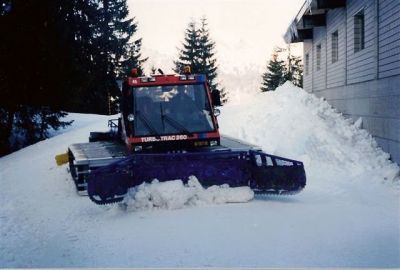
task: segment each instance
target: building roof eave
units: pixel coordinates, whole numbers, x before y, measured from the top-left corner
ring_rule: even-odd
[[[290,43],[301,42],[307,39],[312,39],[312,28],[320,26],[326,26],[326,14],[327,10],[346,6],[346,0],[306,0],[303,4],[296,16],[292,21],[283,37],[286,43]]]

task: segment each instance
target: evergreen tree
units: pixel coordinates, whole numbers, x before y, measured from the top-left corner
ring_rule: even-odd
[[[303,68],[302,61],[300,57],[291,55],[290,50],[290,44],[287,49],[276,47],[273,52],[272,57],[267,66],[267,71],[262,75],[263,83],[262,81],[261,91],[269,91],[274,90],[283,83],[287,81],[291,81],[295,85],[302,88],[303,82]],[[279,60],[279,53],[286,51],[288,53],[287,57],[287,61]]]
[[[94,22],[92,32],[92,40],[95,48],[92,50],[93,78],[87,85],[83,99],[92,112],[101,113],[105,114],[110,112],[115,113],[118,104],[110,103],[111,99],[115,101],[120,94],[118,86],[116,82],[117,77],[121,76],[125,69],[124,64],[132,52],[132,45],[130,42],[131,37],[136,32],[137,27],[133,20],[128,18],[128,8],[125,0],[99,0],[96,4],[97,21]]]
[[[199,36],[199,32],[196,26],[195,21],[191,21],[185,31],[185,36],[184,41],[182,45],[183,49],[180,50],[178,60],[174,62],[175,67],[174,71],[177,73],[182,73],[183,67],[190,64],[193,73],[197,73],[201,70],[200,63]]]
[[[303,67],[301,57],[297,56],[294,56],[289,54],[288,59],[288,67],[287,72],[285,76],[285,80],[289,80],[290,81],[295,85],[299,87],[303,87]]]
[[[118,72],[118,77],[123,77],[129,75],[132,68],[138,68],[139,70],[143,70],[143,64],[149,59],[147,58],[142,58],[141,53],[141,51],[142,39],[138,39],[127,45],[128,49],[127,53],[126,53],[123,58],[125,59],[121,62],[121,66],[119,74]]]
[[[21,146],[35,142],[47,136],[47,131],[42,129],[49,126],[49,122],[56,129],[69,123],[60,120],[65,114],[61,111],[62,99],[68,95],[55,86],[61,84],[63,74],[53,73],[56,69],[51,65],[56,63],[49,52],[56,46],[55,42],[52,38],[55,34],[59,35],[66,32],[59,33],[55,31],[55,25],[51,24],[52,12],[61,8],[53,8],[60,2],[47,0],[40,1],[28,0],[15,0],[13,1],[3,1],[0,5],[0,32],[2,36],[2,42],[0,42],[0,60],[1,64],[0,71],[0,113],[1,117],[0,124],[0,156],[14,150],[17,139],[21,137]],[[17,121],[27,123],[18,127]],[[18,137],[17,132],[23,135]],[[48,106],[47,111],[44,106]],[[53,116],[50,120],[49,115]]]
[[[215,81],[217,76],[217,71],[216,60],[214,57],[215,42],[212,41],[209,36],[209,31],[207,27],[206,17],[201,18],[201,26],[199,30],[199,52],[200,58],[199,73],[203,73],[207,75],[208,82],[212,90],[217,90],[218,85]]]
[[[285,79],[286,69],[284,61],[278,59],[278,54],[279,48],[275,48],[272,57],[267,66],[267,70],[262,76],[263,81],[262,82],[261,91],[263,92],[268,91],[272,91],[285,82]]]
[[[211,39],[207,25],[207,20],[204,16],[201,20],[201,25],[199,29],[197,29],[195,20],[191,22],[185,32],[185,38],[183,44],[183,49],[180,50],[178,61],[175,61],[175,67],[174,72],[181,73],[184,65],[190,65],[193,73],[206,74],[208,82],[212,91],[215,90],[220,91],[221,100],[224,104],[227,100],[227,94],[225,88],[219,88],[219,84],[216,82],[217,74],[217,68],[215,55],[214,51],[215,47],[215,42]]]
[[[136,23],[128,17],[127,0],[65,0],[0,0],[0,31],[2,39],[0,46],[0,155],[11,151],[13,144],[23,146],[49,136],[48,130],[60,128],[69,123],[61,120],[66,111],[93,113],[109,113],[109,98],[118,96],[119,92],[116,82],[117,76],[121,76],[136,58],[141,65],[140,48],[140,39],[132,41],[132,37],[136,31]]]

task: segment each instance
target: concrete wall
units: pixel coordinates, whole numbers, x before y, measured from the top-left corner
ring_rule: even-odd
[[[363,122],[363,127],[371,133],[383,149],[391,154],[392,159],[400,165],[400,14],[400,0],[348,0],[345,8],[340,8],[329,10],[326,19],[327,27],[314,27],[313,32],[313,40],[305,40],[304,45],[304,55],[309,54],[310,67],[308,75],[304,73],[304,89],[326,99],[330,104],[347,116],[355,120],[362,116]],[[354,17],[360,10],[364,10],[365,28],[365,48],[357,52],[354,51]],[[339,46],[337,62],[332,63],[332,35],[334,31],[338,31]],[[321,43],[321,69],[316,71],[316,47]]]
[[[400,164],[400,76],[391,76],[383,79],[336,87],[314,92],[317,96],[326,98],[329,103],[340,111],[346,116],[350,117],[355,121],[361,116],[363,120],[363,128],[367,129],[372,134],[383,149],[391,154],[393,160]]]

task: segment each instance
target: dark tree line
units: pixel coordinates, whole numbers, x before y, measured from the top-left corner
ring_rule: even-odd
[[[279,57],[282,52],[286,51],[286,49],[276,47],[273,52],[271,58],[268,63],[266,72],[262,76],[262,82],[261,91],[272,91],[282,84],[287,81],[291,81],[296,86],[302,87],[303,83],[303,66],[301,62],[301,58],[290,54],[290,47],[287,49],[288,54],[287,59],[283,60]]]
[[[135,37],[137,22],[128,16],[127,0],[0,0],[0,156],[48,137],[50,131],[64,127],[72,123],[62,119],[70,112],[103,114],[116,113],[120,94],[116,80],[126,76],[133,66],[143,70],[142,64],[148,59],[141,56],[142,39]],[[176,62],[176,72],[180,73],[182,65],[191,65],[193,73],[205,73],[212,88],[221,91],[222,100],[226,100],[226,91],[216,83],[217,67],[214,52],[215,44],[210,38],[206,20],[204,17],[198,29],[195,22],[189,24],[179,58]]]
[[[127,0],[0,0],[0,156],[17,148],[30,144],[47,137],[49,129],[56,129],[66,126],[70,122],[62,121],[62,117],[66,115],[65,111],[73,112],[106,114],[115,112],[116,104],[108,102],[110,97],[117,101],[120,94],[115,80],[123,75],[133,66],[140,67],[145,60],[140,56],[141,39],[134,40],[133,36],[137,29],[137,25],[134,19],[128,17]]]

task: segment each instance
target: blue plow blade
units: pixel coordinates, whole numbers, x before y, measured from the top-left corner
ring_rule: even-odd
[[[257,193],[276,194],[293,194],[299,192],[305,187],[306,179],[304,167],[302,162],[267,154],[260,151],[251,151],[201,152],[179,153],[133,154],[124,159],[92,171],[88,178],[88,195],[93,202],[100,205],[114,203],[122,201],[129,188],[137,186],[145,182],[149,183],[156,178],[161,182],[180,179],[186,184],[190,175],[195,175],[203,187],[226,184],[231,187],[248,186]]]

